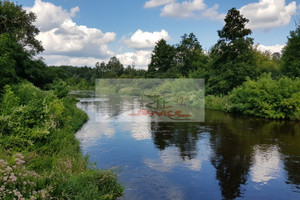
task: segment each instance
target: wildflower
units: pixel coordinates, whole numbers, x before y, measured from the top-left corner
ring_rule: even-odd
[[[17,177],[12,173],[11,172],[10,178],[11,182],[15,182],[17,179]]]
[[[9,166],[7,166],[5,170],[7,172],[11,172],[12,170],[13,169]]]
[[[16,158],[15,161],[18,166],[19,166],[25,163],[25,161],[18,158]]]
[[[14,155],[16,156],[16,157],[22,160],[23,158],[24,160],[24,156],[22,154],[18,153]]]
[[[5,161],[1,159],[0,162],[0,167],[6,167],[7,166],[7,162],[5,162]]]

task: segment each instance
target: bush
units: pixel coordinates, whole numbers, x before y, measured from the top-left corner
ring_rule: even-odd
[[[224,111],[225,112],[229,112],[231,110],[231,106],[232,106],[230,101],[229,100],[228,96],[224,95],[225,96],[220,95],[220,96],[211,95],[207,95],[205,98],[205,107],[209,109],[216,110]]]
[[[24,83],[15,87],[13,92],[10,86],[5,86],[5,93],[2,100],[0,122],[0,134],[3,138],[0,140],[0,144],[7,148],[13,147],[22,149],[22,148],[35,145],[36,148],[46,143],[49,135],[54,132],[58,125],[64,109],[64,105],[51,91],[47,92],[40,90],[31,84],[29,83]]]
[[[285,77],[277,80],[272,79],[270,74],[264,74],[256,81],[252,80],[248,78],[246,82],[243,83],[243,85],[234,89],[229,96],[232,103],[231,111],[235,112],[239,112],[244,114],[248,114],[260,117],[276,119],[300,119],[300,78],[293,79]]]

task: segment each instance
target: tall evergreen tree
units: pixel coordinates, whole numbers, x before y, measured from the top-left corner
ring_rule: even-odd
[[[220,38],[217,43],[212,49],[211,53],[212,61],[210,68],[209,88],[208,92],[215,94],[225,94],[231,90],[235,87],[242,84],[245,80],[247,76],[252,78],[257,75],[257,71],[255,65],[254,54],[252,48],[253,42],[253,38],[246,37],[251,34],[251,30],[244,27],[249,20],[243,17],[237,9],[233,8],[228,11],[228,12],[225,18],[225,24],[222,30],[217,31]]]

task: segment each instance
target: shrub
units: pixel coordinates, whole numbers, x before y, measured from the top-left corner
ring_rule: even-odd
[[[51,91],[47,92],[41,90],[29,83],[24,83],[15,87],[13,92],[10,86],[6,86],[5,93],[2,99],[0,122],[0,133],[3,137],[0,143],[7,148],[9,147],[20,148],[31,146],[38,143],[41,145],[35,145],[38,147],[46,143],[48,137],[58,126],[62,116],[62,112],[64,111],[64,105]]]
[[[227,112],[231,110],[231,106],[232,106],[227,95],[221,96],[223,95],[218,96],[212,95],[207,95],[205,98],[205,107],[209,109],[215,110],[219,110],[222,111]]]
[[[293,79],[285,77],[277,80],[272,79],[270,74],[264,74],[256,81],[252,80],[248,78],[246,82],[243,83],[243,85],[234,89],[229,96],[231,101],[233,105],[231,110],[235,112],[239,112],[244,114],[248,114],[260,117],[276,119],[300,119],[300,78]]]

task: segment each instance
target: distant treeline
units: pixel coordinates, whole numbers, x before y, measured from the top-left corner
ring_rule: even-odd
[[[178,44],[172,45],[168,44],[164,39],[158,41],[152,52],[151,59],[147,70],[137,69],[140,67],[133,65],[125,66],[119,61],[117,57],[112,57],[107,63],[103,62],[96,62],[94,67],[64,66],[48,66],[40,59],[34,59],[34,56],[43,51],[42,45],[35,38],[39,31],[28,20],[35,20],[35,15],[28,15],[27,22],[19,25],[0,23],[0,64],[1,68],[0,79],[0,89],[3,94],[3,87],[7,84],[14,84],[25,79],[31,82],[42,89],[61,91],[57,93],[62,96],[67,94],[67,90],[76,89],[94,89],[95,79],[100,78],[204,78],[206,85],[206,95],[219,97],[223,97],[231,94],[234,89],[241,86],[249,80],[256,81],[267,74],[269,74],[270,79],[276,81],[283,78],[288,78],[292,80],[292,84],[296,83],[297,79],[300,75],[300,26],[296,26],[295,30],[290,32],[287,43],[282,52],[271,53],[259,51],[253,43],[253,38],[250,37],[252,30],[245,28],[249,20],[242,16],[238,10],[232,8],[228,12],[225,18],[225,24],[223,28],[217,31],[220,39],[208,51],[204,51],[196,36],[192,33],[188,34],[184,34]],[[298,110],[298,104],[293,104],[292,108]],[[282,98],[289,98],[292,93]],[[216,108],[219,106],[211,106],[211,108]]]

